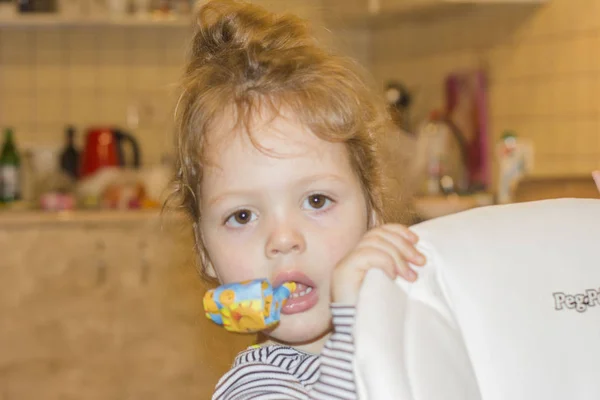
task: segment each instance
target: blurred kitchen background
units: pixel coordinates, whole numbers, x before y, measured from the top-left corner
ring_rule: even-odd
[[[166,196],[173,166],[172,121],[177,95],[177,82],[184,60],[194,2],[185,0],[0,0],[0,333],[0,399],[205,399],[238,351],[250,342],[251,338],[227,334],[204,319],[201,302],[204,287],[197,274],[189,223],[175,210],[159,211]],[[598,197],[590,172],[600,168],[600,0],[255,0],[271,10],[293,12],[310,19],[317,35],[338,51],[356,59],[373,77],[373,84],[385,97],[396,124],[381,141],[399,221],[411,223],[479,206],[560,197]]]

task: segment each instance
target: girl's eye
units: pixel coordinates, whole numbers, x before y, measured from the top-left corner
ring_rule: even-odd
[[[242,209],[244,210],[239,210],[229,216],[225,223],[228,225],[235,226],[239,226],[247,224],[252,221],[256,220],[256,216],[250,210]]]
[[[305,201],[306,206],[304,207],[318,210],[330,205],[332,201],[330,198],[324,195],[320,194],[315,194],[307,197]]]

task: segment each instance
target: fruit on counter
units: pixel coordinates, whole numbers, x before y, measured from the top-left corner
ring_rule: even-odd
[[[76,202],[75,198],[72,194],[68,193],[53,192],[49,192],[44,194],[40,198],[40,206],[42,210],[51,211],[58,211],[71,210],[75,209]]]
[[[144,185],[139,182],[133,184],[127,183],[115,183],[108,185],[102,193],[100,200],[100,204],[101,208],[114,209],[139,209],[158,208],[159,204],[146,196],[146,191]]]
[[[121,210],[134,209],[151,209],[160,208],[162,204],[161,192],[167,184],[156,174],[152,168],[148,168],[141,171],[127,169],[106,167],[90,176],[78,181],[76,191],[79,206],[89,209],[117,209]]]

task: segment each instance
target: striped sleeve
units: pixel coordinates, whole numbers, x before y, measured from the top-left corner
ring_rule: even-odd
[[[238,358],[234,366],[219,382],[213,395],[213,400],[267,400],[271,399],[284,400],[357,400],[353,370],[354,343],[352,334],[355,311],[355,307],[333,304],[331,307],[333,318],[334,331],[322,350],[320,357],[312,356],[304,358],[300,363],[292,368],[288,367],[289,358],[299,353],[290,347],[281,347],[274,350],[263,348],[243,353]]]
[[[357,399],[353,368],[354,347],[353,332],[353,328],[355,313],[355,307],[336,304],[331,304],[333,319],[334,331],[321,352],[321,360],[320,377],[313,387],[310,394],[312,399],[324,400],[327,399],[336,399],[353,400]]]

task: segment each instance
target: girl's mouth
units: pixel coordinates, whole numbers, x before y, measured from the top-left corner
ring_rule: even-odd
[[[296,283],[296,287],[295,291],[291,294],[290,298],[295,298],[302,297],[312,292],[313,288],[314,287],[308,286],[306,285],[301,283],[295,282]]]
[[[284,282],[293,282],[296,284],[296,288],[293,293],[289,297],[281,311],[282,313],[287,315],[300,313],[308,310],[312,308],[317,304],[319,299],[318,290],[315,283],[305,274],[299,271],[290,271],[278,274],[274,281],[274,286],[280,285]]]
[[[282,313],[287,315],[300,313],[311,309],[317,304],[319,297],[317,288],[296,282],[296,289],[288,299],[281,311]]]

